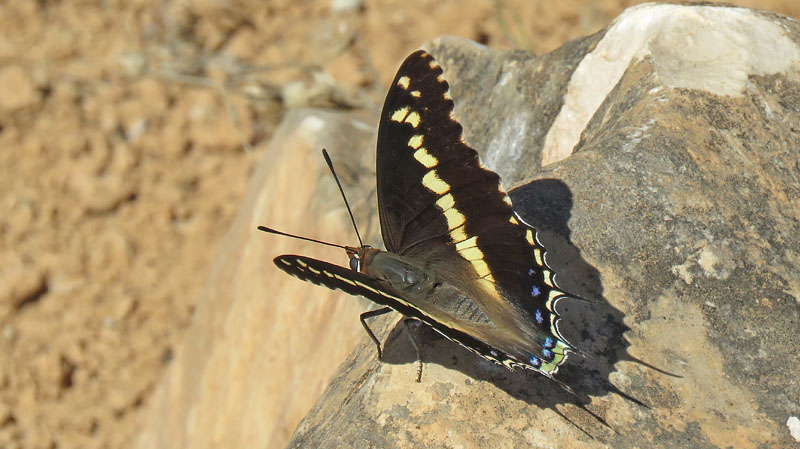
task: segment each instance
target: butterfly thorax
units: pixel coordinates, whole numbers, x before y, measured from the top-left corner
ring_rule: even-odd
[[[370,248],[361,253],[360,271],[381,283],[383,287],[408,299],[420,313],[437,321],[441,320],[448,321],[453,320],[474,323],[489,323],[489,319],[483,310],[470,298],[470,294],[464,291],[444,276],[433,271],[421,262],[408,257]],[[421,319],[425,317],[412,315]]]
[[[426,272],[423,268],[400,256],[372,248],[362,251],[360,269],[362,273],[381,281],[399,293],[407,294],[416,299],[422,299],[434,288],[435,280],[431,273]]]

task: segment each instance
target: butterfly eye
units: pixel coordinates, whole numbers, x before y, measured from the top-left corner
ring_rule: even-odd
[[[350,262],[349,263],[351,270],[358,272],[359,272],[360,266],[360,260],[358,256],[359,255],[354,255],[354,256],[350,258]]]

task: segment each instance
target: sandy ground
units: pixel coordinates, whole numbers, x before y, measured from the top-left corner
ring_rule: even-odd
[[[625,7],[641,2],[613,0],[474,1],[467,9],[460,0],[350,1],[163,0],[105,1],[10,0],[0,4],[0,218],[0,448],[129,448],[143,408],[189,323],[212,260],[238,206],[254,163],[287,108],[312,105],[329,108],[379,108],[385,88],[401,59],[425,41],[442,34],[462,35],[495,48],[522,48],[543,54],[565,41],[601,29]],[[800,3],[790,0],[730,2],[800,17]]]

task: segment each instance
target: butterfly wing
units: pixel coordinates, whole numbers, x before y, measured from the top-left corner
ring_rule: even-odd
[[[424,311],[373,278],[347,268],[319,260],[303,256],[286,254],[276,257],[273,262],[281,270],[304,281],[327,287],[334,290],[340,290],[355,296],[361,296],[378,304],[390,307],[408,317],[415,318],[428,324],[445,337],[484,357],[497,363],[509,366],[514,364],[513,359],[503,352],[491,347],[473,336],[448,326],[430,315],[426,315]]]
[[[377,187],[382,234],[387,250],[398,253],[413,245],[421,238],[446,233],[445,223],[432,219],[430,207],[439,196],[422,185],[424,175],[430,176],[424,181],[432,185],[436,180],[434,175],[427,175],[436,165],[445,163],[446,156],[463,153],[445,151],[449,148],[464,145],[461,141],[462,128],[458,122],[452,119],[453,103],[449,96],[449,89],[442,76],[442,70],[431,56],[421,50],[409,56],[401,66],[390,88],[385,101],[378,132]]]
[[[442,70],[433,57],[422,50],[409,56],[401,66],[389,90],[382,113],[378,138],[377,171],[379,212],[384,242],[388,250],[424,263],[426,267],[465,285],[479,285],[473,298],[496,323],[511,329],[508,333],[526,334],[531,345],[518,351],[525,358],[518,363],[548,376],[554,374],[573,348],[559,331],[556,302],[567,295],[555,285],[552,271],[544,260],[545,250],[536,238],[536,230],[517,217],[497,174],[483,166],[476,151],[467,145],[463,138],[461,126],[453,116],[454,105]],[[513,344],[499,336],[497,341],[487,341],[494,348]],[[472,269],[451,272],[466,260]]]
[[[364,297],[378,304],[388,306],[405,314],[406,310],[403,299],[379,285],[374,279],[347,268],[319,260],[303,256],[286,254],[276,257],[273,261],[277,267],[288,274],[305,281],[330,288],[334,290],[340,290],[352,295]]]

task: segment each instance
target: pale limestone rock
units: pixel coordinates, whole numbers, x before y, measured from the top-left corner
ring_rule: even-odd
[[[12,113],[19,111],[21,109],[32,106],[39,102],[40,96],[36,89],[35,83],[32,77],[22,67],[15,65],[10,65],[0,69],[0,111]]]
[[[348,168],[355,163],[343,154],[349,150],[367,148],[373,133],[358,116],[307,110],[290,111],[273,137],[251,181],[247,196],[207,279],[198,272],[198,282],[207,282],[207,290],[198,304],[194,320],[162,383],[157,387],[137,448],[207,447],[281,447],[327,385],[331,376],[364,333],[357,318],[367,302],[295,280],[277,270],[271,258],[284,253],[302,253],[345,263],[345,252],[256,231],[257,225],[266,225],[290,232],[351,245],[356,240],[335,186],[319,150],[325,146],[338,163],[347,187],[357,180]],[[373,205],[354,194],[351,199],[358,206],[357,213]]]

